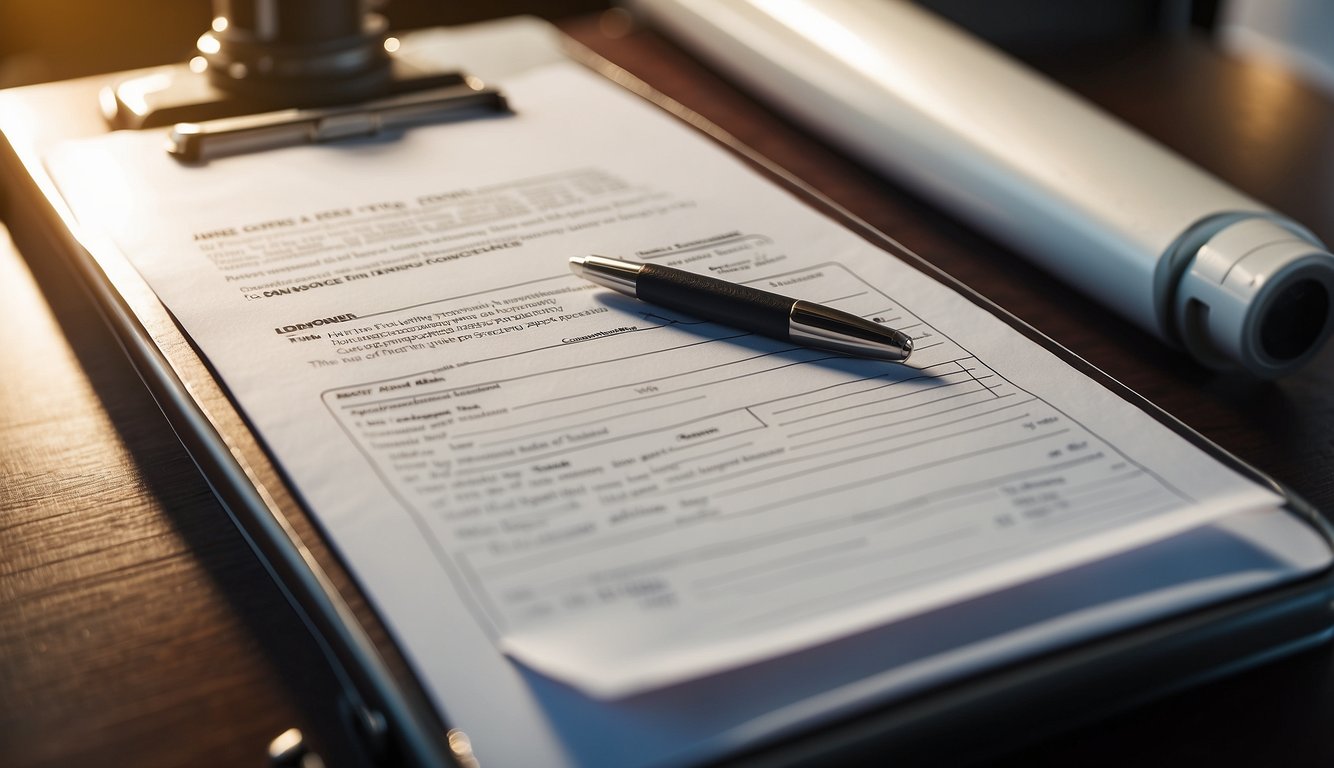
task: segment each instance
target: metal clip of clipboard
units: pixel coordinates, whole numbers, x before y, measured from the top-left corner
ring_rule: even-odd
[[[467,75],[461,85],[381,99],[354,106],[285,110],[191,123],[177,123],[169,134],[167,152],[186,163],[206,162],[213,158],[303,144],[379,136],[418,125],[462,119],[483,114],[499,114],[508,111],[506,100],[499,91],[486,86],[476,78]]]

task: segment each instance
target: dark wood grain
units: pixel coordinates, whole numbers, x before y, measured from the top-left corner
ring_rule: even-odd
[[[87,758],[100,765],[175,765],[196,754],[208,764],[251,763],[261,758],[269,739],[293,725],[301,726],[330,765],[356,765],[361,756],[348,728],[342,687],[319,645],[212,493],[155,402],[95,308],[109,309],[86,292],[92,282],[112,285],[217,431],[228,436],[228,449],[292,527],[295,535],[341,594],[406,691],[418,690],[379,621],[300,507],[217,380],[146,284],[123,260],[97,263],[106,275],[87,280],[88,263],[37,194],[20,182],[0,207],[38,287],[19,279],[5,285],[44,301],[59,331],[36,336],[34,350],[50,350],[54,356],[16,354],[15,361],[36,367],[23,381],[23,396],[13,398],[15,456],[41,445],[30,466],[61,483],[44,501],[77,526],[69,532],[38,518],[23,551],[41,558],[43,550],[62,548],[111,561],[110,569],[156,562],[161,568],[124,607],[104,594],[80,591],[87,559],[58,557],[48,587],[75,595],[70,606],[54,605],[42,617],[57,631],[68,631],[70,623],[106,624],[97,636],[118,638],[115,651],[129,650],[127,667],[102,676],[106,645],[92,643],[74,648],[43,676],[23,681],[25,690],[90,691],[92,695],[60,697],[58,706],[25,710],[21,697],[0,701],[0,723],[17,737],[0,741],[0,765],[8,749],[32,749],[38,764]],[[95,97],[103,77],[61,82],[25,91],[18,108],[32,113],[36,130],[10,143],[39,153],[61,140],[104,132]],[[0,148],[0,166],[32,177],[42,172]],[[82,478],[95,472],[123,496],[94,495]],[[82,414],[111,421],[111,428],[97,434],[77,426]],[[53,404],[51,419],[32,421],[21,418],[38,401]],[[27,669],[27,653],[0,657],[0,671]],[[25,506],[18,486],[13,501],[0,490],[0,509]],[[69,721],[71,734],[88,738],[54,738],[57,723]],[[62,367],[59,349],[69,346],[78,367]],[[143,529],[175,534],[131,536],[122,541],[118,532]],[[141,603],[155,611],[153,621],[141,617]],[[82,390],[60,386],[82,378]],[[136,729],[118,727],[121,720],[135,723]],[[12,587],[0,582],[0,597]]]
[[[67,269],[29,253],[26,264],[0,236],[0,590],[0,765],[258,765],[267,739],[294,723],[312,731],[332,763],[346,755],[332,702],[334,685],[309,636],[238,535]],[[1266,470],[1327,512],[1334,503],[1334,349],[1299,376],[1270,384],[1204,371],[1115,316],[1082,299],[1008,251],[868,172],[756,103],[664,40],[643,30],[621,35],[592,17],[564,25],[577,39],[690,106],[843,205],[1132,387],[1234,453]],[[1031,62],[1205,167],[1334,241],[1334,103],[1278,72],[1220,56],[1199,41],[1176,40],[1132,47],[1024,52]],[[1334,657],[1323,649],[1159,702],[1008,758],[1005,765],[1241,764],[1334,765]],[[269,467],[260,479],[281,494],[281,483]],[[250,444],[242,449],[263,468],[263,454]]]
[[[55,264],[37,263],[31,271],[0,229],[0,433],[0,743],[0,765],[179,765],[186,756],[206,757],[213,764],[256,764],[267,740],[285,728],[318,720],[304,696],[328,691],[320,682],[313,644],[226,517],[110,334],[67,272]]]

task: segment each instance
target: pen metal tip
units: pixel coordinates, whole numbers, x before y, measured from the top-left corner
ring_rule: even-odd
[[[913,339],[904,332],[884,326],[870,320],[822,305],[798,300],[793,303],[789,318],[788,336],[791,341],[854,355],[896,362],[906,362],[913,349]]]
[[[570,268],[577,275],[592,282],[633,297],[637,297],[636,280],[646,265],[595,255],[570,258]]]

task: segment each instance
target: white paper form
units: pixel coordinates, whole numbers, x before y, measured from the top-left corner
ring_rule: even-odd
[[[685,128],[573,65],[561,64],[504,83],[516,116],[414,130],[397,142],[291,149],[186,168],[165,157],[157,135],[127,134],[66,148],[48,162],[82,222],[115,238],[204,351],[393,627],[440,701],[459,676],[482,674],[490,685],[522,686],[529,678],[483,646],[598,697],[627,696],[812,647],[1170,536],[1226,514],[1275,507],[1279,498],[1237,476],[975,306],[806,208]],[[566,258],[594,252],[671,264],[827,304],[903,328],[917,340],[911,366],[856,360],[748,335],[612,295],[568,274]]]

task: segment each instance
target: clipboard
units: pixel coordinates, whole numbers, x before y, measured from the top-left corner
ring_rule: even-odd
[[[439,717],[370,606],[360,601],[355,582],[321,539],[318,524],[303,510],[259,440],[199,354],[125,258],[104,243],[79,243],[71,233],[72,218],[41,164],[43,144],[56,138],[43,130],[21,137],[7,124],[3,162],[11,172],[15,238],[27,251],[69,259],[181,438],[241,530],[326,649],[330,666],[344,683],[349,725],[361,737],[368,761],[425,765],[468,764],[473,755],[465,739]],[[965,683],[927,692],[884,708],[858,713],[817,731],[750,745],[728,758],[738,765],[794,764],[887,754],[977,757],[960,751],[954,735],[965,729],[989,750],[1003,750],[1038,721],[1055,730],[1123,706],[1328,640],[1331,633],[1330,597],[1334,594],[1334,573],[1326,571],[1310,579],[977,675]],[[566,53],[709,133],[773,181],[803,197],[808,203],[1001,317],[1070,364],[1243,473],[1269,485],[1273,483],[1211,445],[1154,406],[842,210],[762,158],[590,52],[573,45]],[[74,82],[5,93],[4,113],[21,106],[45,126],[64,120],[89,84]],[[1289,510],[1332,539],[1320,516],[1289,493]]]

